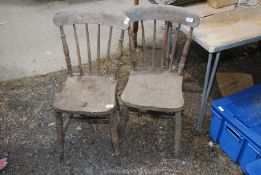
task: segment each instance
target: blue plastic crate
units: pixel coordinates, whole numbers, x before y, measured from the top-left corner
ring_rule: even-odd
[[[246,166],[246,172],[245,170],[246,175],[260,175],[261,173],[261,159],[259,159],[255,161],[250,163]]]
[[[242,170],[245,171],[246,165],[251,162],[260,158],[261,156],[261,83],[255,86],[234,94],[212,102],[212,118],[210,130],[210,135],[214,141],[219,143],[221,147],[228,156],[234,161],[240,164]]]

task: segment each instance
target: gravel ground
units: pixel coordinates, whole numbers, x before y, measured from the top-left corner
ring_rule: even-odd
[[[184,86],[185,106],[183,115],[182,136],[182,145],[180,157],[176,157],[174,153],[174,127],[172,119],[165,117],[161,117],[132,113],[126,129],[126,133],[121,146],[121,154],[122,166],[117,166],[115,160],[112,156],[112,149],[108,132],[108,126],[106,123],[94,124],[94,122],[89,120],[73,120],[68,129],[65,141],[65,161],[59,164],[56,148],[56,136],[52,105],[55,94],[59,91],[59,87],[66,78],[66,72],[62,71],[49,74],[48,75],[25,78],[19,80],[6,82],[0,84],[0,127],[1,131],[0,140],[0,157],[9,156],[9,165],[7,169],[0,173],[4,175],[15,174],[125,174],[229,174],[241,174],[239,166],[233,163],[221,150],[218,144],[209,145],[211,140],[208,134],[210,119],[210,113],[208,109],[207,116],[201,134],[196,136],[191,133],[194,124],[198,113],[200,98],[200,94],[202,90],[202,81],[204,76],[205,62],[198,61],[197,65],[190,63],[186,70]],[[227,61],[221,65],[220,71],[240,69],[238,64]],[[210,99],[220,97],[219,93],[215,85]],[[124,84],[126,77],[121,76]],[[254,81],[259,81],[258,78]],[[248,58],[246,61],[250,62]]]

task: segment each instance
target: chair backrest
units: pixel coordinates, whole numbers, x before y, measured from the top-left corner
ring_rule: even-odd
[[[86,35],[87,50],[88,60],[88,68],[90,73],[93,74],[91,47],[89,30],[88,25],[90,24],[97,25],[97,52],[96,67],[96,71],[97,75],[100,75],[100,65],[101,61],[100,54],[100,41],[101,25],[109,26],[109,33],[107,49],[106,60],[106,74],[110,73],[109,72],[109,66],[108,61],[109,61],[113,27],[121,29],[121,33],[119,39],[116,52],[114,75],[114,79],[116,79],[118,75],[119,67],[119,61],[122,54],[122,45],[124,37],[124,30],[129,27],[128,21],[124,21],[126,17],[123,15],[116,15],[100,13],[94,13],[70,11],[62,11],[64,12],[59,12],[54,15],[53,20],[56,26],[60,27],[63,49],[65,57],[68,73],[71,76],[73,76],[73,72],[69,50],[65,34],[64,27],[66,25],[71,25],[73,28],[76,48],[78,60],[78,71],[81,77],[84,73],[82,63],[82,58],[78,38],[77,32],[76,25],[81,24],[85,25]]]
[[[145,34],[144,25],[143,21],[152,20],[154,21],[153,28],[153,34],[152,57],[151,64],[153,69],[155,69],[155,64],[156,60],[155,56],[156,42],[156,24],[156,20],[165,21],[165,28],[161,59],[160,62],[160,69],[165,69],[167,68],[170,72],[172,69],[173,63],[177,53],[178,36],[182,25],[188,27],[189,29],[184,47],[182,51],[181,57],[179,61],[178,70],[178,75],[182,74],[187,57],[192,38],[193,29],[199,25],[200,20],[199,16],[192,13],[180,7],[165,5],[152,5],[144,6],[138,5],[140,6],[135,6],[125,11],[126,16],[130,19],[130,22],[141,22],[142,39],[143,55],[143,62],[148,62],[147,58],[145,38]],[[129,30],[130,42],[130,58],[132,62],[133,69],[135,70],[136,62],[135,58],[136,56],[133,35],[132,36],[133,31]],[[171,25],[175,26],[175,31],[173,40],[172,44],[172,48],[168,49],[169,41],[168,43],[168,38],[171,38],[171,31],[172,33]]]

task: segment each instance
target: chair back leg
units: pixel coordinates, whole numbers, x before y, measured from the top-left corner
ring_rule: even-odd
[[[127,122],[129,118],[129,112],[127,107],[123,105],[122,108],[121,114],[120,116],[119,131],[119,137],[121,141],[124,135]]]
[[[59,159],[61,162],[64,158],[64,137],[63,124],[63,120],[62,113],[56,112],[55,111],[56,127],[57,137],[58,145]]]
[[[175,123],[175,153],[178,157],[180,152],[180,148],[181,132],[181,112],[177,112],[174,117]]]
[[[114,152],[114,156],[118,156],[119,154],[119,144],[118,139],[119,141],[118,136],[118,119],[117,112],[113,112],[115,113],[110,114],[109,119],[109,132],[111,137],[112,145]]]

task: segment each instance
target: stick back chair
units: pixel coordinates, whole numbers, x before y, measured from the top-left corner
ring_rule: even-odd
[[[130,18],[130,22],[140,22],[142,34],[142,42],[143,56],[141,61],[137,61],[137,55],[134,42],[132,29],[129,30],[130,42],[130,53],[129,57],[133,68],[126,86],[121,95],[121,99],[123,103],[123,112],[120,123],[121,133],[123,133],[128,117],[129,110],[134,108],[135,109],[142,112],[161,112],[173,116],[175,123],[175,152],[178,156],[180,148],[181,126],[181,113],[183,108],[184,102],[182,88],[182,83],[183,79],[182,75],[190,46],[193,29],[199,25],[199,16],[191,13],[180,7],[177,7],[165,5],[150,5],[148,6],[136,6],[125,11],[126,16]],[[168,35],[170,37],[164,37],[161,56],[156,55],[157,44],[156,35],[157,34],[156,25],[158,20],[165,21],[166,25],[164,35]],[[144,22],[149,20],[153,20],[153,40],[151,57],[148,56],[148,52],[146,44]],[[180,30],[182,25],[190,28],[187,37],[180,59],[177,59],[177,48]],[[172,49],[167,38],[171,39],[172,25],[174,26],[174,37],[172,41]],[[174,68],[175,63],[178,63],[176,71]],[[137,67],[140,65],[139,64],[144,66]]]
[[[63,12],[59,12],[54,15],[54,24],[60,28],[63,50],[67,67],[68,77],[66,81],[62,86],[60,91],[53,104],[55,112],[56,123],[58,144],[58,148],[61,161],[64,157],[64,138],[65,132],[70,122],[70,119],[75,115],[99,118],[105,118],[109,119],[109,132],[111,136],[113,149],[114,149],[114,155],[119,155],[118,132],[118,126],[117,103],[115,95],[119,69],[119,62],[122,55],[122,45],[124,37],[124,30],[128,28],[128,24],[123,16],[119,16],[100,13],[94,13],[96,14],[70,11],[65,11]],[[75,72],[72,66],[64,28],[67,25],[72,26],[73,28],[78,61],[78,71]],[[107,26],[109,28],[109,32],[106,61],[106,76],[101,76],[100,39],[101,25]],[[76,26],[85,24],[87,52],[89,74],[85,74],[82,63],[82,57],[81,55]],[[96,72],[92,66],[92,59],[89,29],[89,25],[97,25],[97,49]],[[112,33],[113,27],[120,29],[120,33],[116,53],[114,68],[108,64],[110,55],[110,50],[112,38]],[[113,72],[113,76],[109,76],[110,72]],[[66,113],[68,117],[63,116]]]

